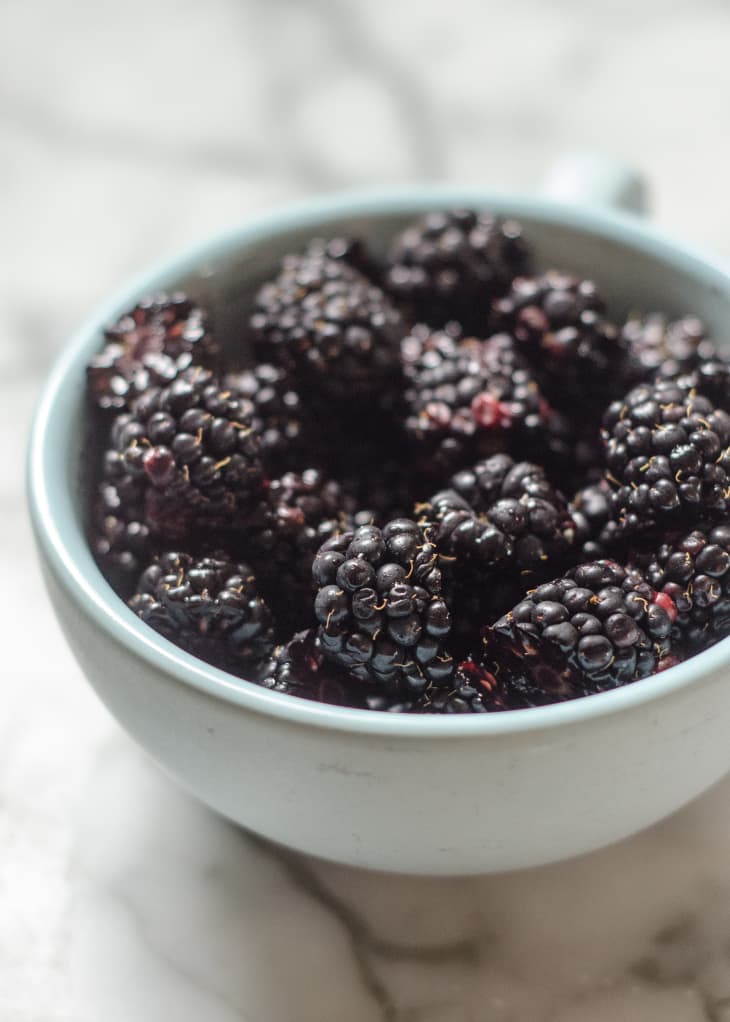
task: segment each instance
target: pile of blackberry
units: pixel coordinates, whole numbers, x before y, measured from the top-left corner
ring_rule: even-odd
[[[370,711],[414,714],[495,713],[570,700],[639,681],[675,665],[730,634],[730,364],[689,309],[673,320],[660,310],[612,310],[590,277],[549,266],[532,275],[533,258],[520,224],[481,211],[453,210],[429,214],[405,227],[380,258],[359,237],[316,238],[272,269],[235,330],[216,331],[215,311],[179,293],[146,297],[109,327],[87,369],[88,437],[83,468],[89,542],[102,572],[140,620],[188,653],[274,694]]]

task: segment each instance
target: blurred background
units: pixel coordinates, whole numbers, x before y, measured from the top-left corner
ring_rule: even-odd
[[[209,819],[152,775],[82,682],[51,617],[34,560],[22,493],[25,438],[33,404],[52,360],[76,324],[133,270],[278,202],[327,190],[392,181],[449,179],[513,189],[535,189],[552,161],[568,149],[603,153],[635,164],[651,181],[653,214],[665,227],[730,256],[728,101],[730,97],[730,7],[725,0],[553,0],[433,0],[205,0],[62,0],[0,0],[0,442],[2,446],[0,552],[8,585],[0,587],[4,661],[0,727],[0,1018],[41,1020],[82,1017],[65,1013],[68,960],[84,976],[93,1018],[202,1018],[185,987],[144,1002],[147,960],[109,907],[132,875],[144,891],[161,878],[145,873],[145,855],[156,852],[158,805],[181,806],[171,832],[192,858],[216,825],[224,877],[237,877],[240,863],[222,825]],[[311,982],[299,966],[300,1019],[335,1018],[313,1002]],[[131,805],[135,811],[108,835],[89,807]],[[169,958],[178,918],[155,918],[154,938]],[[572,957],[596,928],[589,918],[564,938]],[[180,921],[210,928],[212,907],[201,902]],[[228,970],[230,1008],[206,1018],[237,1019],[235,970]],[[673,877],[673,859],[655,897],[657,918]],[[283,1019],[264,997],[256,1021]],[[147,1006],[136,1015],[118,999],[122,991]],[[476,1008],[437,1016],[453,1020],[483,1018]],[[178,867],[180,884],[195,879],[186,859]],[[424,887],[412,884],[413,906],[424,903]],[[662,1019],[690,1019],[672,1004]],[[239,890],[232,911],[252,908]],[[228,897],[222,888],[215,904],[223,914]],[[470,888],[459,885],[459,899],[471,903]],[[456,888],[440,885],[444,905]],[[296,933],[304,944],[310,929],[302,924]],[[416,1013],[381,1017],[415,1020]],[[520,1019],[539,1017],[526,1007]],[[616,923],[616,944],[626,936]]]
[[[552,160],[568,148],[603,152],[636,163],[652,181],[654,213],[666,226],[721,249],[730,247],[727,197],[730,10],[725,0],[645,1],[450,0],[446,2],[335,0],[128,0],[123,5],[87,0],[3,0],[0,73],[2,112],[2,232],[9,258],[3,277],[3,353],[25,351],[24,359],[45,360],[72,324],[129,271],[266,206],[313,192],[392,180],[451,179],[513,189],[534,188]]]

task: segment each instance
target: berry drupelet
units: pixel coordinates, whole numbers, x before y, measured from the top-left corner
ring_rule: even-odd
[[[146,623],[179,646],[209,663],[235,673],[254,671],[270,656],[273,648],[272,618],[268,607],[260,596],[253,573],[247,564],[231,562],[223,555],[195,558],[185,553],[167,552],[156,558],[143,572],[128,606]]]
[[[730,526],[723,524],[707,529],[696,529],[687,534],[672,538],[661,544],[657,550],[645,554],[638,559],[651,585],[669,596],[674,601],[678,613],[673,632],[674,643],[689,653],[694,653],[708,646],[730,631]]]
[[[314,606],[324,653],[364,684],[377,687],[388,696],[417,697],[433,684],[445,682],[453,672],[453,662],[444,647],[452,624],[442,593],[442,580],[438,554],[429,528],[406,519],[395,519],[381,529],[365,525],[327,541],[319,550],[313,563],[313,577],[318,589]]]
[[[520,350],[541,375],[548,396],[556,406],[574,418],[588,417],[592,421],[596,415],[596,401],[601,409],[612,396],[611,387],[622,387],[617,381],[616,365],[624,360],[624,347],[618,331],[603,315],[604,303],[592,281],[552,270],[536,278],[517,277],[506,297],[494,301],[492,313],[495,329],[507,330],[514,336]]]
[[[678,662],[672,650],[671,631],[678,611],[670,595],[655,590],[642,574],[611,561],[603,560],[580,565],[565,576],[531,590],[521,602],[484,633],[485,661],[499,678],[508,696],[529,705],[542,705],[605,690],[643,678]]]
[[[613,489],[613,514],[619,535],[646,531],[660,523],[679,519],[694,520],[726,514],[730,506],[730,415],[714,406],[710,400],[683,385],[681,379],[675,382],[661,380],[634,388],[624,399],[611,404],[604,417],[603,434],[606,449],[607,479]]]
[[[405,229],[392,244],[386,275],[386,288],[407,312],[411,322],[422,321],[434,327],[444,326],[449,320],[457,320],[466,331],[482,335],[486,329],[490,300],[505,292],[513,278],[527,269],[529,256],[520,225],[515,220],[503,220],[490,214],[464,210],[428,214]]]
[[[110,485],[115,489],[122,503],[119,518],[129,523],[140,521],[158,546],[186,539],[193,543],[217,529],[220,538],[244,529],[246,517],[261,497],[262,475],[258,443],[251,426],[251,404],[232,395],[230,391],[221,390],[213,374],[196,367],[185,371],[167,388],[151,387],[135,402],[132,412],[120,414],[113,423],[100,490],[104,512]],[[96,525],[102,536],[117,529],[116,522],[111,525],[101,516]],[[122,538],[114,541],[115,552],[120,553]]]
[[[406,429],[419,448],[430,454],[436,453],[438,463],[451,470],[480,457],[510,447],[542,447],[551,428],[551,410],[544,398],[534,375],[508,335],[498,334],[486,340],[463,338],[454,326],[436,332],[419,324],[401,344],[401,357],[407,382],[406,401]]]
[[[401,317],[385,293],[343,259],[332,258],[324,244],[314,243],[301,255],[285,256],[278,276],[259,290],[251,323],[257,347],[261,355],[290,371],[296,380],[320,393],[340,399],[373,396],[385,385],[390,386],[399,373],[399,343],[401,332]]]
[[[169,385],[185,369],[193,365],[215,366],[219,356],[219,349],[209,330],[207,313],[181,292],[169,295],[161,294],[143,300],[105,331],[106,344],[102,352],[92,358],[87,367],[87,389],[92,402],[100,408],[118,410],[129,408],[134,399],[151,387]]]

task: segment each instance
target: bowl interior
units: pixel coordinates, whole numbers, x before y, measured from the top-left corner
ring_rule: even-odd
[[[472,206],[519,218],[533,247],[538,270],[554,266],[592,277],[607,299],[610,316],[621,319],[627,312],[660,310],[674,316],[690,312],[701,315],[718,341],[730,321],[730,279],[722,266],[682,246],[678,246],[636,218],[593,212],[535,199],[520,199],[455,188],[415,189],[320,200],[262,217],[141,275],[91,318],[68,348],[49,385],[37,421],[31,450],[31,505],[43,547],[85,592],[102,627],[115,628],[121,613],[127,633],[148,649],[157,648],[170,665],[193,660],[147,629],[129,613],[98,570],[84,538],[81,464],[84,443],[84,368],[88,358],[102,343],[102,328],[145,294],[180,287],[211,310],[216,331],[234,358],[245,350],[246,323],[256,288],[274,272],[283,254],[299,251],[314,236],[329,237],[345,234],[362,237],[377,256],[386,252],[390,240],[413,216],[428,210]],[[469,726],[508,727],[550,718],[557,720],[617,708],[632,700],[650,698],[673,684],[684,684],[701,669],[703,659],[727,657],[728,639],[697,658],[636,685],[567,704],[495,715],[502,721],[473,719]],[[304,701],[269,693],[196,661],[193,674],[223,698],[240,689],[250,697],[289,703],[293,715],[299,710],[305,717],[325,710],[312,704],[291,708]],[[453,718],[425,722],[421,717],[398,721],[398,726],[448,729],[458,725]],[[363,716],[363,712],[326,707],[326,717]]]

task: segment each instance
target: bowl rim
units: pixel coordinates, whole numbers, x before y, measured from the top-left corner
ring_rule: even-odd
[[[31,518],[39,550],[70,597],[111,639],[176,681],[242,709],[313,728],[403,738],[508,735],[531,731],[567,727],[660,701],[730,664],[730,637],[666,671],[621,688],[562,703],[489,714],[415,716],[331,706],[272,691],[211,666],[188,654],[142,623],[115,593],[94,561],[73,505],[62,441],[64,420],[79,411],[67,382],[81,373],[89,353],[97,348],[103,327],[142,295],[171,285],[173,280],[245,246],[294,231],[317,228],[322,222],[348,217],[416,215],[432,208],[467,207],[494,209],[502,215],[538,220],[548,225],[600,236],[681,269],[702,272],[710,287],[730,292],[730,265],[672,237],[637,216],[471,186],[419,184],[345,191],[282,205],[209,236],[137,274],[87,317],[60,354],[43,390],[35,412],[28,451],[27,488]]]

